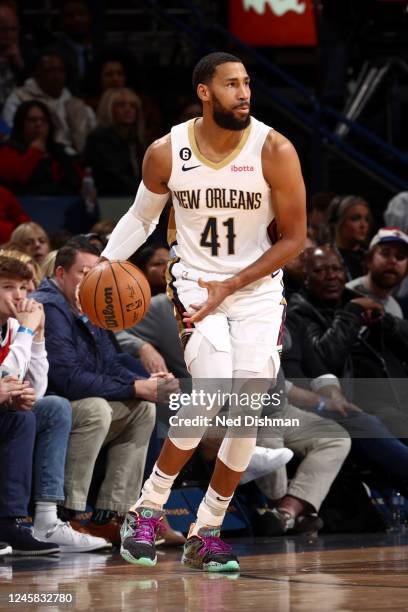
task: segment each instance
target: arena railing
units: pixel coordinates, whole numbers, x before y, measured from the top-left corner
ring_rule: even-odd
[[[165,7],[160,4],[160,0],[145,0],[146,7],[155,12],[166,22],[170,24],[188,38],[194,47],[209,52],[217,50],[211,42],[215,37],[233,47],[265,69],[268,74],[278,78],[300,96],[308,110],[304,109],[261,79],[257,77],[251,79],[253,87],[267,95],[270,102],[291,119],[311,136],[311,148],[313,154],[310,158],[312,166],[311,171],[311,187],[319,185],[322,169],[322,148],[328,149],[334,154],[346,159],[363,173],[392,192],[408,190],[408,182],[405,178],[408,156],[361,124],[348,118],[328,105],[324,104],[306,87],[286,71],[277,66],[258,51],[244,43],[218,23],[207,23],[206,17],[194,1],[180,0],[180,4],[190,8],[195,27],[183,21],[173,14],[169,14]],[[359,138],[363,144],[359,147],[336,134],[328,125],[329,119],[336,120],[336,126],[344,124],[355,138]],[[374,150],[376,154],[368,153],[367,149]]]

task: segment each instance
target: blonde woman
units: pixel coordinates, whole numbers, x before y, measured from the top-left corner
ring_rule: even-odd
[[[103,95],[99,104],[97,113],[98,127],[89,134],[84,153],[85,164],[92,167],[95,180],[100,195],[128,195],[133,194],[141,178],[141,163],[145,147],[144,130],[144,122],[141,101],[138,95],[130,89],[126,88],[108,89]]]
[[[48,235],[42,226],[34,222],[21,223],[13,232],[12,232],[9,243],[2,248],[12,248],[23,251],[32,257],[37,262],[41,264],[42,260],[50,252],[50,245]]]

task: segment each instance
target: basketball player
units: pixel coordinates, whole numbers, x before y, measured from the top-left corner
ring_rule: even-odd
[[[250,92],[249,77],[240,58],[218,52],[207,55],[198,62],[193,73],[193,85],[203,106],[203,117],[172,127],[171,133],[153,143],[147,150],[143,164],[143,180],[139,187],[134,204],[117,225],[102,256],[108,259],[127,259],[144,241],[153,230],[171,192],[176,226],[175,257],[169,269],[169,285],[176,311],[181,321],[186,364],[194,379],[218,379],[235,391],[245,381],[264,380],[268,386],[278,372],[284,305],[281,268],[302,250],[306,238],[305,191],[297,154],[288,139],[250,115]],[[210,571],[238,571],[239,564],[230,547],[220,539],[220,527],[236,487],[250,460],[256,441],[256,429],[242,437],[226,434],[220,448],[212,478],[186,542],[182,561],[187,566]],[[127,514],[123,525],[121,555],[129,562],[146,566],[156,564],[155,538],[173,482],[198,445],[205,429],[192,428],[181,437],[172,425],[152,473],[144,485],[140,498]],[[223,406],[214,406],[208,414],[212,417]],[[191,414],[191,407],[186,406],[178,414]]]

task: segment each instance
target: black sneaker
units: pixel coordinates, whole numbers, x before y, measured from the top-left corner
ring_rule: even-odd
[[[54,544],[40,542],[33,537],[30,529],[19,525],[18,520],[14,519],[4,520],[4,519],[0,521],[0,536],[4,539],[6,539],[8,544],[12,547],[12,551],[14,555],[36,556],[39,555],[54,554],[60,552],[59,546]]]
[[[11,554],[12,550],[12,547],[8,544],[4,542],[0,542],[0,556]]]
[[[190,535],[194,527],[194,523],[190,528],[189,535],[185,544],[182,559],[182,564],[193,569],[202,570],[210,572],[239,572],[240,566],[237,557],[233,555],[231,546],[222,541],[220,537],[220,528],[206,527],[200,528],[197,535]]]
[[[257,514],[253,526],[255,535],[269,537],[283,535],[295,526],[295,520],[291,514],[283,510],[276,508],[272,509],[266,508],[257,509]]]
[[[121,546],[120,553],[123,559],[131,563],[146,566],[154,566],[157,561],[157,556],[155,546],[156,537],[160,529],[164,515],[164,511],[140,506],[135,512],[129,511],[126,515],[121,528]]]
[[[293,530],[293,533],[311,535],[317,534],[319,530],[323,528],[324,524],[323,520],[315,513],[309,513],[311,514],[300,515],[296,518],[295,523]]]

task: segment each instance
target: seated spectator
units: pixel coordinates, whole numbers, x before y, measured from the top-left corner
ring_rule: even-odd
[[[123,53],[112,50],[107,50],[95,59],[89,67],[88,72],[85,78],[84,86],[86,102],[96,111],[102,96],[107,90],[112,89],[125,88],[128,84],[128,70],[127,66],[128,62]]]
[[[12,398],[11,405],[15,410],[32,410],[36,417],[36,436],[34,448],[34,498],[35,504],[34,535],[37,540],[60,546],[62,551],[86,551],[106,547],[106,541],[85,536],[74,531],[69,525],[59,520],[57,516],[57,502],[64,500],[63,482],[65,458],[71,426],[71,408],[69,402],[61,397],[53,396],[43,397],[47,386],[47,377],[48,365],[44,339],[44,313],[42,305],[27,297],[27,282],[31,277],[31,272],[25,264],[14,258],[1,256],[0,261],[0,315],[3,339],[1,344],[0,365],[2,373],[13,376],[16,381],[23,381],[21,393]]]
[[[98,249],[85,241],[81,246],[64,246],[58,252],[55,264],[55,275],[51,280],[45,279],[34,296],[45,307],[46,345],[50,364],[49,389],[68,398],[72,402],[73,426],[66,460],[65,481],[65,507],[71,515],[85,510],[92,476],[96,459],[103,445],[108,449],[105,476],[100,488],[93,517],[90,523],[81,529],[96,536],[102,536],[115,543],[120,542],[118,513],[125,513],[139,495],[149,441],[155,422],[155,406],[158,377],[171,381],[172,375],[162,373],[145,380],[136,374],[139,363],[128,355],[116,352],[108,331],[96,327],[79,311],[76,297],[78,285],[89,269],[96,265],[99,257]]]
[[[32,535],[31,531],[21,526],[18,520],[27,516],[31,492],[33,453],[36,431],[36,421],[34,413],[28,409],[15,409],[11,402],[12,398],[21,396],[25,387],[23,382],[10,376],[0,380],[0,530],[0,540],[11,547],[14,555],[42,555],[60,552],[59,546],[54,544],[41,542]]]
[[[161,371],[170,372],[177,378],[189,378],[190,376],[186,368],[178,328],[177,322],[174,316],[174,306],[166,294],[166,272],[169,254],[169,247],[159,244],[142,248],[130,260],[143,271],[149,283],[153,297],[148,310],[142,321],[131,328],[115,333],[121,349],[139,358],[147,371],[153,373]]]
[[[53,51],[44,51],[38,61],[32,78],[27,79],[22,86],[14,90],[6,100],[3,111],[3,118],[11,128],[18,107],[24,102],[32,100],[44,103],[50,111],[55,131],[55,140],[64,147],[67,153],[76,154],[82,151],[87,135],[95,125],[95,117],[91,108],[78,98],[74,97],[65,86],[65,70],[62,58]]]
[[[302,386],[293,387],[292,402],[297,406],[308,410],[312,409],[323,418],[334,420],[348,432],[351,438],[353,462],[365,470],[370,467],[375,476],[408,496],[407,466],[408,462],[408,447],[394,436],[386,426],[376,417],[363,411],[345,397],[342,387],[344,384],[345,392],[349,395],[348,380],[341,381],[329,371],[296,317],[288,317],[284,335],[284,348],[282,356],[282,365],[289,380]],[[308,388],[303,388],[306,381]],[[306,320],[306,325],[311,323]]]
[[[295,533],[305,533],[316,532],[323,527],[323,522],[318,515],[320,508],[344,462],[350,450],[351,442],[348,433],[338,424],[328,419],[324,419],[315,410],[321,400],[317,394],[299,388],[287,381],[287,399],[283,399],[279,408],[273,411],[273,418],[292,419],[298,419],[300,426],[285,426],[274,428],[273,432],[263,427],[259,431],[257,444],[269,448],[280,448],[284,446],[292,450],[300,462],[289,483],[285,467],[256,480],[257,485],[267,498],[272,509],[261,515],[261,520],[257,527],[262,527],[262,536],[283,535],[289,530]],[[308,406],[308,410],[299,408],[299,406]]]
[[[337,195],[333,193],[319,192],[312,196],[308,207],[307,216],[307,230],[308,236],[319,244],[330,242],[332,237],[331,234],[330,229],[327,224],[328,214],[331,202]]]
[[[20,30],[19,22],[15,3],[11,1],[7,2],[1,2],[0,7],[0,113],[5,101],[15,87],[21,83],[29,71],[32,60],[36,55],[32,45],[28,46],[26,41],[21,41],[19,36]]]
[[[99,235],[105,240],[108,240],[113,230],[116,225],[115,221],[110,219],[106,219],[96,223],[92,226],[90,231]]]
[[[144,246],[133,255],[130,260],[132,263],[141,269],[149,283],[152,296],[154,296],[160,293],[165,293],[167,285],[166,280],[166,271],[169,260],[169,247],[164,244],[157,243],[148,246]]]
[[[401,192],[395,196],[388,202],[387,207],[384,213],[384,220],[387,227],[397,227],[408,235],[408,192]],[[408,318],[408,275],[402,282],[395,294],[402,307],[405,318]]]
[[[125,88],[107,90],[102,97],[97,111],[98,127],[89,134],[84,152],[84,163],[92,167],[96,184],[100,195],[132,195],[141,177],[141,162],[145,146],[144,141],[144,123],[140,98],[132,90]]]
[[[8,249],[0,249],[0,256],[9,257],[16,259],[24,263],[29,269],[32,275],[31,279],[27,281],[27,290],[28,294],[35,290],[41,282],[43,274],[39,265],[31,256],[23,252],[18,250]]]
[[[88,3],[83,0],[68,0],[63,3],[60,15],[60,31],[55,36],[52,44],[61,56],[64,62],[66,69],[67,86],[76,95],[81,95],[83,88],[83,80],[92,59],[95,53],[95,46],[92,15]]]
[[[406,276],[408,268],[408,236],[401,230],[390,228],[381,228],[371,241],[366,259],[367,274],[348,282],[347,287],[378,302],[383,305],[385,312],[399,318],[404,318],[400,305],[391,295]]]
[[[200,102],[193,100],[188,101],[190,102],[185,102],[177,114],[174,121],[172,123],[176,125],[196,118],[202,116],[202,106]]]
[[[337,196],[332,201],[328,213],[328,222],[332,229],[334,241],[343,260],[348,280],[362,276],[364,273],[363,264],[366,244],[372,223],[372,219],[370,209],[368,203],[360,197],[356,196]]]
[[[63,146],[55,141],[54,134],[54,129],[50,112],[44,103],[32,100],[21,104],[18,108],[14,117],[13,128],[9,139],[0,146],[0,180],[16,193],[32,195],[65,195],[76,194],[80,193],[83,170],[77,161],[71,156],[66,153]]]
[[[43,278],[52,278],[54,274],[56,256],[58,251],[54,250],[48,253],[44,258],[41,263],[41,269]]]
[[[303,375],[315,378],[323,372],[317,373],[316,360],[323,365],[324,371],[339,377],[371,379],[369,387],[367,382],[355,383],[350,392],[355,403],[365,411],[378,416],[396,438],[408,438],[408,416],[405,406],[405,400],[395,386],[395,379],[407,379],[408,371],[407,361],[408,349],[408,323],[385,312],[383,306],[370,298],[361,296],[345,288],[345,271],[340,257],[334,248],[328,246],[308,249],[305,265],[305,288],[292,296],[287,313],[287,324],[294,337],[300,338],[308,345],[302,352]]]
[[[306,411],[295,407],[298,397],[303,391],[285,380],[282,369],[279,371],[277,385],[270,393],[274,393],[279,389],[280,404],[276,406],[264,406],[262,415],[281,420],[282,426],[272,428],[268,426],[259,427],[256,447],[247,470],[240,481],[245,483],[254,478],[257,485],[268,500],[269,509],[257,509],[253,525],[256,535],[272,536],[281,535],[290,530],[296,533],[316,532],[323,527],[323,522],[318,516],[319,509],[350,450],[350,437],[341,426],[318,415],[314,410]],[[299,460],[299,464],[289,484],[285,465],[276,467],[272,464],[277,461],[262,450],[282,449],[286,447],[293,451]],[[217,439],[205,437],[200,446],[200,454],[207,460],[215,460],[222,438],[221,431]],[[319,398],[312,392],[309,405],[313,409],[319,402]],[[283,425],[294,419],[298,420],[298,426]]]
[[[34,222],[28,222],[18,226],[12,233],[9,245],[4,245],[22,251],[32,256],[35,261],[41,264],[42,261],[49,252],[50,248],[48,236],[44,229],[38,224]]]
[[[4,187],[0,186],[0,244],[7,242],[10,238],[12,232],[21,224],[31,220],[28,214],[24,210],[19,202],[13,193]],[[1,161],[0,163],[0,181],[1,179]],[[0,158],[1,156],[1,147],[0,149]]]
[[[292,294],[300,290],[303,285],[304,279],[304,265],[305,251],[309,248],[316,246],[315,241],[308,237],[305,239],[305,246],[302,252],[294,259],[285,265],[283,271],[283,277],[285,296],[286,301],[289,302]]]

